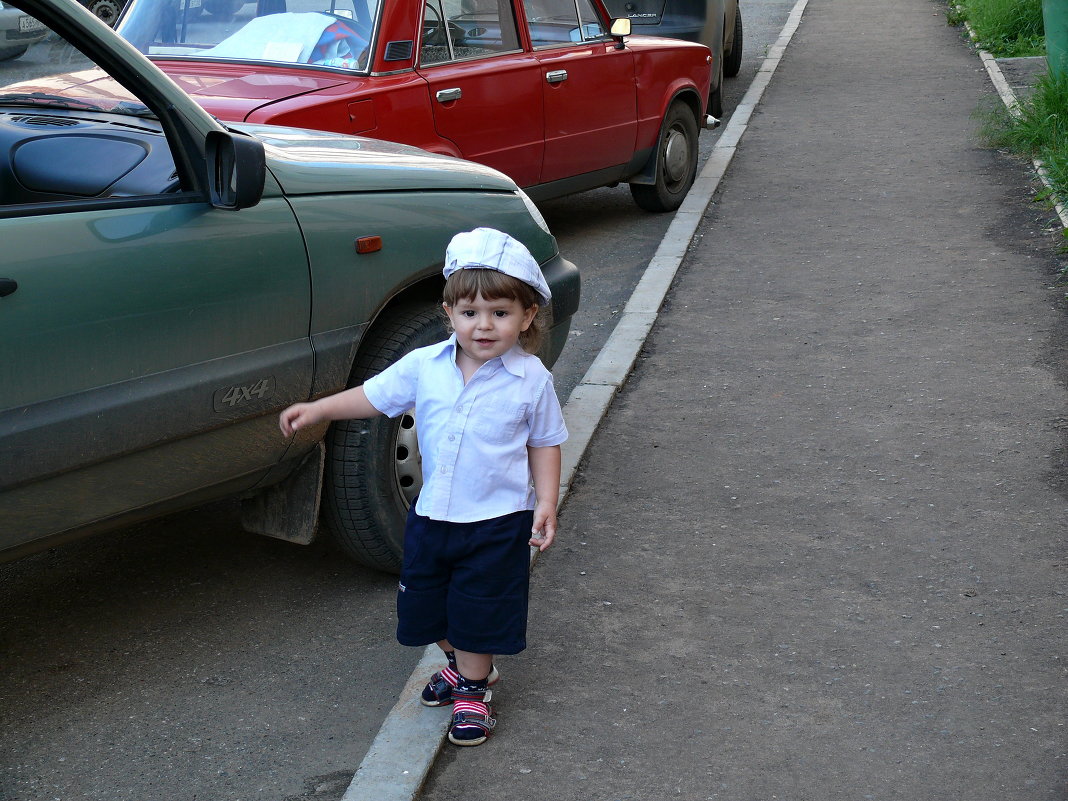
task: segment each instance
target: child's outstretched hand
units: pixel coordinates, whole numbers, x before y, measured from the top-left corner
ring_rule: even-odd
[[[557,525],[556,510],[556,505],[549,503],[538,503],[535,508],[532,530],[532,538],[528,541],[530,545],[544,551],[551,546],[555,538]]]
[[[298,403],[287,408],[279,416],[279,426],[284,436],[290,437],[299,429],[321,422],[324,418],[315,403]]]
[[[382,414],[367,399],[363,387],[359,386],[334,395],[330,395],[309,403],[297,403],[284,410],[279,417],[279,426],[284,436],[289,437],[298,430],[324,422],[342,419],[364,419],[374,417]]]

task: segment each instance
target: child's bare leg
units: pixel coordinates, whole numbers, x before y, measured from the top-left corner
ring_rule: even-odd
[[[492,669],[493,654],[479,654],[458,650],[455,651],[458,670],[463,677],[474,681],[486,680],[489,676]]]
[[[433,707],[442,706],[453,702],[452,691],[460,679],[462,670],[457,663],[457,653],[447,638],[435,643],[444,653],[448,661],[448,665],[440,671],[434,674],[422,692],[421,700],[424,705]],[[492,656],[489,656],[491,663],[487,673],[483,677],[489,686],[497,682],[501,676],[492,665]],[[463,674],[464,678],[469,678],[467,674]]]

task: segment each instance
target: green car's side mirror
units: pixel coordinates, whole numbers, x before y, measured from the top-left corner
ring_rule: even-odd
[[[252,207],[259,203],[264,189],[266,173],[265,153],[261,142],[243,134],[226,131],[213,131],[208,134],[205,153],[208,167],[211,202],[214,207],[235,210]]]

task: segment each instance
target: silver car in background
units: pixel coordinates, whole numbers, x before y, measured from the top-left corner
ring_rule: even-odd
[[[16,58],[24,54],[31,45],[44,39],[48,32],[44,25],[15,7],[7,5],[0,0],[0,61],[5,61]]]

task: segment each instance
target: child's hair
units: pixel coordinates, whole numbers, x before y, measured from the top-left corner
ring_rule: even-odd
[[[539,296],[533,287],[518,279],[493,269],[466,268],[454,271],[447,279],[443,293],[443,302],[451,307],[461,300],[472,300],[480,296],[486,300],[517,300],[525,310],[535,306],[539,310],[527,330],[520,333],[519,344],[527,353],[536,353],[540,347],[545,333],[545,316],[539,302]]]

